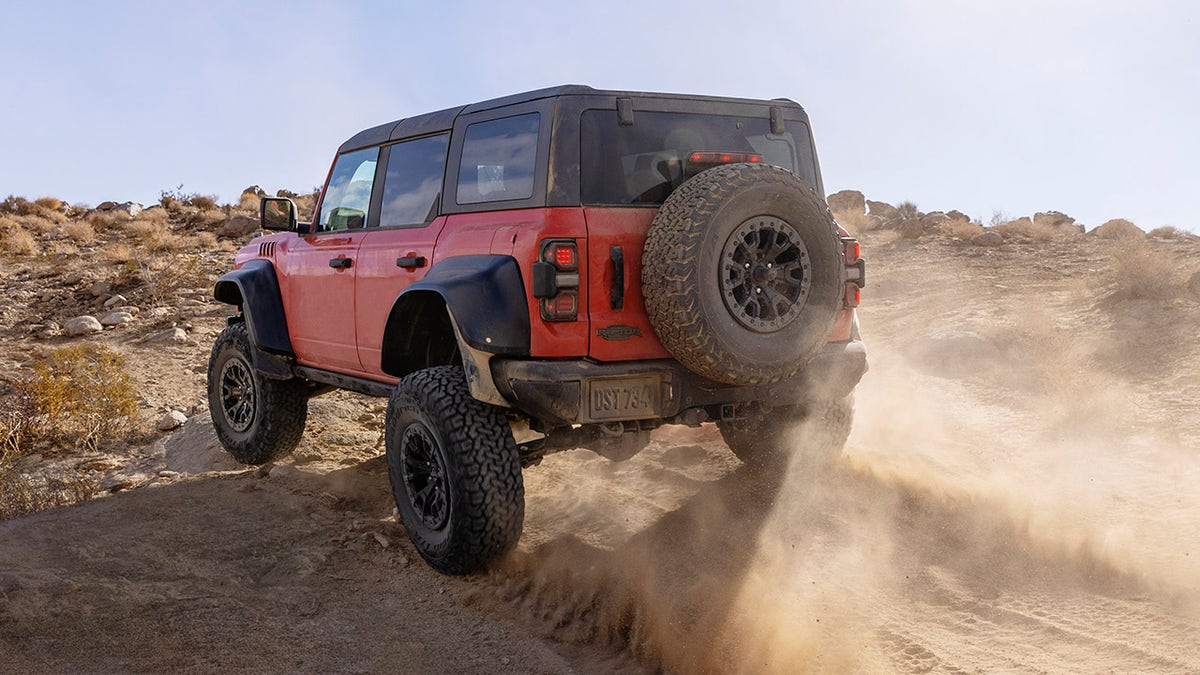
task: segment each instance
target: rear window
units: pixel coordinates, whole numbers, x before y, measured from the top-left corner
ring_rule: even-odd
[[[802,122],[788,121],[782,134],[771,134],[768,116],[760,118],[680,113],[635,112],[633,125],[620,126],[615,110],[587,110],[581,118],[581,196],[584,203],[625,205],[662,203],[673,189],[687,178],[688,158],[694,153],[742,153],[760,155],[762,162],[787,169],[815,186],[815,167],[807,129]]]

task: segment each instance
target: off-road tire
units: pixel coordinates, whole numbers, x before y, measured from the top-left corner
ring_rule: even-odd
[[[755,385],[778,381],[794,375],[827,341],[842,305],[844,290],[844,255],[836,225],[822,197],[797,176],[779,167],[745,163],[717,166],[692,177],[669,196],[656,215],[645,242],[642,261],[643,296],[651,325],[665,348],[690,370],[711,380],[738,385]],[[758,239],[775,236],[765,253],[762,245],[738,248],[739,243]],[[771,271],[769,262],[782,250],[789,257]],[[772,290],[794,285],[794,298]],[[747,255],[745,278],[736,255]],[[751,274],[770,275],[765,281],[751,280]],[[786,232],[782,238],[769,232]],[[773,296],[778,302],[763,302]],[[742,293],[740,302],[733,293]]]
[[[217,437],[225,449],[242,464],[260,465],[290,453],[300,441],[306,424],[308,395],[304,381],[299,379],[281,380],[264,377],[253,369],[251,344],[247,328],[242,322],[227,326],[214,341],[207,373],[209,407]]]
[[[411,540],[418,552],[435,570],[450,575],[467,574],[479,570],[514,547],[521,536],[524,514],[524,492],[520,458],[503,409],[472,399],[462,366],[441,366],[415,372],[401,380],[390,397],[386,419],[385,442],[389,476],[396,505]],[[436,505],[440,489],[445,503],[444,518],[435,507],[417,505],[416,482],[423,482],[423,491]]]
[[[835,401],[819,401],[800,406],[788,406],[762,409],[749,417],[728,421],[718,421],[717,426],[730,450],[747,465],[760,468],[782,468],[793,454],[800,453],[808,466],[826,465],[836,460],[844,447],[852,427],[854,403],[851,395]]]

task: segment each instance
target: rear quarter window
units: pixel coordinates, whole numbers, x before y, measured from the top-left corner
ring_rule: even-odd
[[[457,186],[456,201],[460,204],[529,199],[533,196],[540,116],[537,112],[471,124],[466,128]]]

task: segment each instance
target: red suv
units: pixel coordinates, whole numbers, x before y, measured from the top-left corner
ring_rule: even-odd
[[[556,450],[583,447],[619,461],[644,448],[653,429],[664,424],[717,424],[733,452],[748,463],[769,464],[787,450],[786,432],[803,420],[824,432],[821,448],[839,448],[849,430],[852,390],[867,368],[855,313],[866,270],[856,241],[834,222],[826,205],[807,115],[795,102],[605,91],[565,85],[408,118],[361,131],[340,146],[310,223],[299,223],[292,201],[267,197],[260,206],[263,229],[280,230],[237,252],[234,270],[216,281],[215,298],[239,308],[214,345],[208,372],[210,406],[220,442],[242,463],[261,464],[293,449],[304,430],[308,398],[336,388],[389,398],[385,449],[396,506],[416,548],[433,567],[450,575],[476,571],[517,543],[524,515],[522,470]]]

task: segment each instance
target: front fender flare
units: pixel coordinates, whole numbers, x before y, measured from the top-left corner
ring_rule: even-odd
[[[273,265],[268,260],[250,260],[239,268],[218,277],[214,287],[214,299],[224,303],[239,306],[244,316],[252,344],[263,351],[290,356],[294,354],[290,341],[280,289]]]

